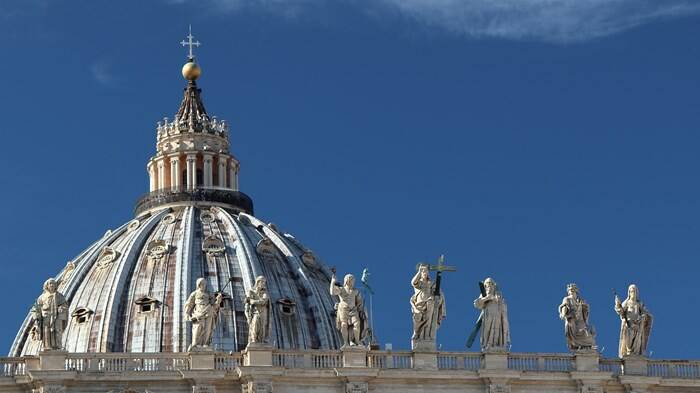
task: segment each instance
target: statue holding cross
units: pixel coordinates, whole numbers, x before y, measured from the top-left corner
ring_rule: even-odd
[[[446,316],[446,311],[444,297],[440,287],[441,285],[442,273],[448,271],[456,271],[456,268],[444,265],[444,256],[440,256],[437,265],[429,265],[421,262],[417,267],[417,272],[410,282],[414,289],[414,293],[410,300],[413,323],[413,333],[411,342],[413,350],[425,350],[432,351],[436,350],[436,332],[442,321]],[[436,272],[436,281],[432,281],[430,275],[431,270]]]

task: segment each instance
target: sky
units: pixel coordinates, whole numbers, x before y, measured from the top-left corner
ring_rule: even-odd
[[[690,335],[700,323],[698,284],[700,272],[700,156],[700,73],[700,5],[696,1],[618,0],[178,0],[105,1],[3,0],[0,4],[3,92],[0,96],[3,184],[0,235],[0,294],[5,300],[0,335],[0,348],[8,348],[45,279],[56,274],[73,257],[109,230],[131,220],[135,200],[149,189],[145,165],[155,150],[155,122],[176,113],[185,84],[179,72],[187,52],[179,45],[190,25],[202,46],[196,51],[203,73],[199,83],[208,112],[231,122],[231,149],[242,162],[240,188],[254,199],[257,216],[294,235],[341,274],[370,270],[376,293],[373,298],[375,331],[381,341],[401,350],[411,347],[410,280],[419,261],[434,262],[441,253],[458,270],[443,279],[448,315],[437,335],[442,350],[461,351],[478,314],[472,305],[481,279],[494,277],[508,302],[513,352],[567,352],[557,308],[570,282],[576,282],[589,303],[603,356],[616,357],[620,321],[613,309],[613,289],[622,294],[632,282],[655,317],[649,349],[653,358],[699,359],[700,345]]]

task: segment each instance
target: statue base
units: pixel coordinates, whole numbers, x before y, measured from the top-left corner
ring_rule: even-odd
[[[342,354],[344,367],[367,367],[367,355],[368,351],[366,347],[359,345],[351,346],[345,345],[340,348]]]
[[[435,340],[415,340],[411,339],[411,347],[414,352],[436,352],[436,344]]]
[[[61,371],[65,371],[66,367],[65,365],[68,352],[63,350],[44,350],[39,353],[39,366],[41,370]]]
[[[592,348],[588,348],[586,349],[580,349],[573,351],[575,358],[575,365],[576,371],[589,372],[595,371],[599,371],[599,361],[600,355],[596,349]]]
[[[641,355],[627,355],[622,358],[623,362],[622,371],[623,375],[647,375],[647,367],[648,359]]]
[[[243,353],[243,358],[244,366],[273,366],[273,358],[272,356],[274,347],[272,345],[265,343],[249,343]]]
[[[189,352],[190,362],[190,370],[211,370],[215,365],[215,354],[213,350],[209,349],[202,349],[198,350],[195,348],[210,348],[208,347],[192,347]]]
[[[495,351],[496,348],[492,348],[487,351],[484,351],[483,364],[483,369],[494,370],[508,370],[508,352],[504,350],[502,351]]]

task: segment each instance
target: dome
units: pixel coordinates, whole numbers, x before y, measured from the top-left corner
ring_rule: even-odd
[[[263,275],[268,279],[268,291],[273,302],[271,342],[278,348],[332,349],[340,346],[333,319],[334,301],[328,293],[329,272],[313,253],[298,242],[292,235],[282,232],[273,224],[266,223],[249,214],[225,208],[186,205],[149,212],[106,234],[69,263],[57,277],[60,292],[68,299],[70,320],[64,334],[64,348],[71,352],[186,352],[191,333],[183,313],[184,304],[198,277],[207,278],[210,291],[224,291],[224,304],[212,343],[212,348],[227,351],[240,351],[246,346],[248,333],[244,312],[245,293],[253,286],[256,276]],[[13,356],[34,355],[40,351],[40,342],[30,339],[31,321],[28,315],[10,351]]]
[[[227,123],[207,114],[195,78],[189,78],[175,119],[158,122],[156,152],[146,165],[151,191],[137,201],[134,219],[105,235],[68,263],[56,277],[58,289],[69,303],[69,320],[63,332],[63,349],[72,352],[185,352],[191,342],[191,324],[185,317],[185,304],[198,278],[206,278],[210,292],[222,292],[223,298],[211,345],[214,350],[237,351],[244,349],[248,341],[248,327],[244,312],[246,293],[253,287],[257,276],[265,276],[272,305],[270,344],[283,349],[338,349],[341,341],[334,322],[334,300],[329,291],[330,272],[311,251],[290,235],[253,216],[253,201],[239,190],[240,163],[229,150],[229,128]],[[42,350],[42,343],[31,335],[35,324],[30,310],[10,349],[10,356],[35,355]],[[190,44],[190,63],[193,57]]]

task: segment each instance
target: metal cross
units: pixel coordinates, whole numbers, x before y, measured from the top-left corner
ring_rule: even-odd
[[[457,270],[456,267],[444,265],[444,255],[442,255],[438,258],[438,262],[437,265],[430,265],[428,270],[440,272],[447,271],[448,271],[452,272]]]
[[[188,41],[183,40],[181,43],[182,46],[189,46],[189,59],[192,60],[194,59],[193,50],[193,45],[198,47],[202,44],[198,41],[193,41],[194,36],[192,35],[191,28],[191,24],[189,27]]]

